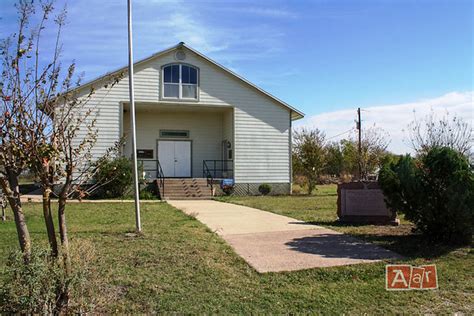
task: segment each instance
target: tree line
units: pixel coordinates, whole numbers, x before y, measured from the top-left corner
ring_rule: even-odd
[[[389,139],[388,134],[383,129],[373,126],[362,132],[361,143],[359,152],[359,143],[353,132],[348,138],[337,141],[332,141],[328,140],[324,132],[318,129],[301,128],[294,131],[294,140],[292,158],[293,177],[298,184],[306,186],[309,195],[314,191],[316,184],[320,183],[329,178],[333,181],[349,181],[355,179],[368,179],[375,174],[383,162],[388,160],[395,155],[388,151]]]
[[[337,141],[332,141],[326,137],[325,133],[318,129],[300,128],[293,131],[292,168],[294,182],[307,188],[307,193],[311,194],[318,183],[322,183],[326,181],[341,182],[356,180],[374,180],[383,165],[396,160],[399,156],[387,150],[390,140],[389,134],[381,128],[374,125],[362,131],[360,146],[360,152],[358,138],[354,130],[347,138]],[[406,143],[416,155],[422,155],[436,147],[447,147],[455,150],[472,162],[474,157],[472,152],[473,136],[472,126],[461,117],[447,113],[439,117],[433,111],[421,119],[416,117],[406,126]]]

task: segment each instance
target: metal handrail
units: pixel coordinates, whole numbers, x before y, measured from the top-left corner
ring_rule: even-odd
[[[165,185],[165,177],[160,163],[159,160],[147,159],[145,160],[137,160],[140,165],[140,167],[145,174],[142,178],[146,179],[146,174],[147,172],[151,172],[156,173],[156,179],[158,187],[160,191],[160,195],[162,196],[164,195]],[[144,167],[146,162],[151,163],[156,162],[156,167],[154,168],[145,169]]]
[[[165,177],[160,163],[158,159],[157,161],[157,179],[159,187],[161,187],[160,191],[160,195],[161,197],[164,196],[165,186]]]
[[[223,178],[223,172],[233,172],[233,168],[228,166],[232,166],[232,160],[203,160],[203,175],[207,180],[207,185],[210,186],[213,192],[214,179],[219,178]]]
[[[208,170],[212,175],[213,178],[233,178],[233,168],[232,166],[233,160],[203,160],[203,176],[205,177],[206,175],[204,171],[204,166],[206,166]],[[228,173],[232,173],[232,175],[228,175],[224,177],[224,172]]]
[[[207,181],[207,186],[210,186],[211,190],[212,193],[213,191],[213,176],[210,171],[208,166],[207,165],[206,160],[203,160],[203,177],[205,177]]]

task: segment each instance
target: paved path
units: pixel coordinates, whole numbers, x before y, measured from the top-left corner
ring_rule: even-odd
[[[176,201],[166,201],[171,205],[196,218],[218,234],[229,243],[240,256],[259,272],[269,272],[290,271],[310,268],[336,266],[363,263],[375,262],[385,259],[397,259],[402,258],[395,253],[375,245],[326,228],[310,224],[288,217],[248,207],[233,204],[207,200],[191,200]]]

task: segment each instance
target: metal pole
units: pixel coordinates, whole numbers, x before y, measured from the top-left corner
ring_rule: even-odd
[[[357,111],[358,115],[358,149],[359,157],[358,161],[359,173],[359,180],[361,180],[362,174],[362,159],[361,140],[361,111],[359,107]]]
[[[138,170],[138,166],[136,154],[137,153],[136,138],[136,125],[135,110],[134,91],[133,72],[134,74],[133,65],[133,54],[132,31],[132,0],[128,0],[128,44],[129,66],[129,84],[130,106],[131,132],[132,151],[133,169],[134,184],[135,202],[136,230],[137,232],[141,232],[140,204],[139,197],[139,187]]]

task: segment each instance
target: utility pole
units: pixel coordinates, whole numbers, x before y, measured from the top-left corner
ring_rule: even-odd
[[[362,163],[361,159],[362,159],[361,140],[361,111],[360,106],[357,110],[358,118],[357,124],[358,134],[358,162],[359,176],[359,180],[361,180],[362,174]]]
[[[135,104],[134,97],[134,84],[133,77],[134,73],[133,64],[133,52],[132,29],[132,0],[128,0],[128,45],[129,65],[128,69],[129,75],[129,84],[130,106],[131,134],[133,170],[135,201],[136,232],[140,233],[142,229],[141,228],[140,206],[139,195],[138,165],[137,159],[136,132]]]

